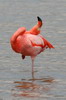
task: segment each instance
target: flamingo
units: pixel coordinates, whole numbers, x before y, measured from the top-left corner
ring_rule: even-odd
[[[20,53],[22,57],[22,59],[25,59],[25,56],[30,56],[32,61],[32,76],[34,79],[34,61],[36,56],[48,48],[50,48],[50,49],[55,47],[41,35],[40,34],[41,30],[40,30],[43,24],[42,21],[42,20],[39,16],[37,17],[38,21],[37,24],[31,29],[27,31],[25,27],[20,27],[12,36],[10,40],[11,46],[13,50],[17,53]]]

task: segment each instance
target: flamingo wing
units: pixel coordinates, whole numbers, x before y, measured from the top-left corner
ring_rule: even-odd
[[[44,43],[43,39],[38,35],[27,34],[23,34],[25,35],[22,35],[21,40],[21,44],[23,44],[19,47],[21,47],[21,53],[25,56],[37,56],[35,55],[39,54],[39,52],[43,49]]]
[[[38,54],[42,52],[47,48],[53,48],[52,44],[47,41],[46,39],[39,35],[28,34],[24,34],[18,38],[18,45],[19,43],[18,47],[19,45],[19,50],[23,56],[22,57],[24,60],[25,56],[37,56]]]
[[[35,37],[37,38],[35,39],[34,37],[34,41],[32,38],[31,42],[33,46],[38,46],[42,48],[46,48],[44,47],[49,48],[54,48],[54,47],[50,42],[40,35],[39,35]]]

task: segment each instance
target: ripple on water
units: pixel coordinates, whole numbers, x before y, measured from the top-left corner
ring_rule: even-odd
[[[46,77],[48,78],[44,78],[36,79],[38,78],[32,79],[24,79],[21,81],[16,81],[14,82],[15,88],[14,86],[13,96],[18,96],[31,97],[48,97],[48,95],[44,95],[43,92],[47,92],[50,91],[51,87],[51,85],[49,85],[54,83],[54,79],[52,78]]]

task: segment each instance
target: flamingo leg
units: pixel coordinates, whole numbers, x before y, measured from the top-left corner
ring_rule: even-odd
[[[34,61],[35,57],[31,57],[32,61],[32,77],[34,80]]]

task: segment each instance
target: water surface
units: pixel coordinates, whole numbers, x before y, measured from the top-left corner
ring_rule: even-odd
[[[35,100],[66,100],[66,0],[24,0],[0,0],[0,100],[31,100],[35,98]],[[42,35],[48,40],[55,46],[55,50],[47,50],[39,55],[36,59],[35,62],[35,69],[34,67],[35,73],[35,77],[34,81],[32,78],[31,71],[31,61],[30,57],[26,57],[25,61],[21,59],[21,55],[14,52],[12,50],[10,46],[10,38],[15,31],[20,27],[25,26],[27,30],[31,28],[32,26],[36,24],[37,20],[36,16],[40,16],[42,18],[44,25],[43,23],[42,31]]]

